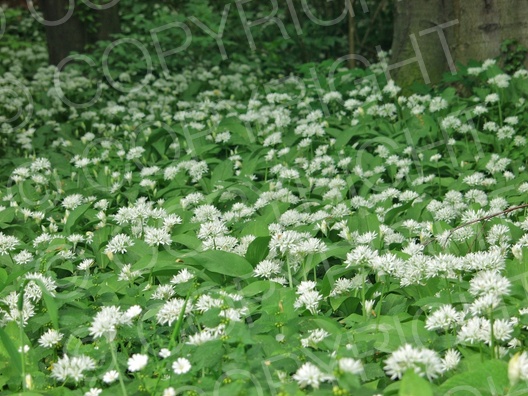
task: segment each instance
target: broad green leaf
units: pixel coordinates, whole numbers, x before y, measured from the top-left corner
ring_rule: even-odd
[[[64,228],[65,233],[68,234],[71,232],[72,227],[74,227],[80,219],[83,214],[90,208],[91,204],[87,203],[89,204],[84,204],[77,207],[72,211],[70,213],[67,220],[65,225]]]
[[[269,252],[269,244],[271,237],[268,236],[264,237],[258,237],[254,240],[249,245],[245,256],[249,263],[255,266],[261,261],[265,259]]]
[[[0,290],[2,290],[5,286],[5,284],[8,278],[8,276],[7,272],[4,268],[0,268]]]
[[[492,360],[481,362],[471,365],[468,371],[455,375],[447,380],[438,389],[440,395],[456,395],[465,390],[471,389],[479,395],[487,395],[491,396],[503,394],[507,394],[507,390],[510,385],[508,377],[508,363],[497,360]]]
[[[181,256],[185,263],[186,262],[201,266],[209,271],[233,277],[244,277],[248,276],[252,273],[253,268],[249,262],[244,258],[236,254],[218,250],[210,250],[202,252],[189,256]]]
[[[215,185],[219,182],[225,181],[233,176],[233,163],[228,160],[222,160],[213,170],[211,176],[211,185]]]
[[[190,249],[196,250],[197,249],[201,246],[202,242],[202,241],[195,236],[190,234],[179,234],[178,235],[174,235],[171,239],[175,242],[184,246]]]
[[[55,299],[46,288],[46,287],[42,281],[38,279],[32,279],[32,281],[36,283],[40,288],[42,292],[42,297],[44,301],[50,320],[54,327],[57,331],[59,328],[58,310],[58,306]]]
[[[5,209],[0,211],[0,223],[11,223],[13,220],[15,216],[15,208],[11,207]]]
[[[433,396],[433,391],[429,382],[415,373],[414,370],[408,370],[404,375],[401,382],[400,389],[398,395],[401,396]]]
[[[224,348],[222,340],[213,340],[197,346],[197,350],[192,353],[193,359],[196,363],[195,368],[199,370],[205,368],[215,367],[219,365],[222,359],[224,352]]]
[[[12,322],[9,327],[3,328],[0,327],[0,339],[2,342],[0,346],[0,353],[5,356],[10,358],[14,368],[20,376],[22,372],[22,362],[21,357],[14,342],[13,343],[14,334],[13,329],[18,331],[18,326]]]
[[[351,251],[349,246],[330,245],[326,251],[319,253],[307,256],[305,260],[305,264],[303,268],[300,273],[303,274],[307,274],[311,271],[317,266],[321,263],[333,257],[343,260],[346,258],[346,254]]]

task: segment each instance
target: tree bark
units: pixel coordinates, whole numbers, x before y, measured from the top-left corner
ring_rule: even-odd
[[[433,82],[438,82],[442,74],[446,69],[447,62],[444,50],[441,44],[438,33],[434,32],[429,33],[429,29],[436,27],[452,20],[454,15],[451,1],[437,0],[403,0],[396,3],[393,43],[391,50],[391,64],[409,61],[409,64],[396,67],[390,72],[390,76],[401,86],[409,86],[415,81]],[[443,30],[448,38],[448,42],[452,41],[453,28],[448,28]],[[419,62],[423,62],[424,71]],[[414,58],[417,59],[411,63]]]
[[[356,26],[355,17],[353,13],[354,0],[345,0],[345,2],[349,1],[348,24],[348,47],[349,55],[355,55],[356,48],[355,43]],[[348,62],[348,68],[352,69],[356,67],[356,61],[354,56],[350,56]],[[344,5],[347,6],[347,4]]]
[[[85,29],[75,12],[66,20],[55,26],[50,25],[46,26],[46,37],[50,64],[57,65],[73,51],[82,52],[85,46],[87,38]],[[42,0],[40,6],[45,20],[49,23],[60,21],[67,13],[69,4],[69,0]]]
[[[467,1],[455,0],[455,17],[459,19],[460,23],[457,27],[455,50],[455,58],[462,63],[466,63],[470,60],[483,60],[500,56],[500,44],[507,39],[514,39],[528,47],[528,0],[495,0]]]
[[[52,22],[59,21],[67,15],[70,0],[41,0],[40,5],[46,24],[46,35],[49,58],[49,64],[57,65],[72,52],[84,52],[88,44],[92,44],[99,40],[107,40],[114,34],[120,32],[120,23],[117,5],[104,9],[97,10],[87,7],[80,1],[75,1],[75,8],[73,14],[62,23],[58,24]],[[96,29],[89,29],[88,23],[82,21],[79,15],[79,7],[84,6],[82,12],[93,13],[96,26]]]
[[[97,35],[91,39],[91,43],[101,40],[109,40],[113,34],[120,33],[120,21],[117,4],[114,6],[103,10],[97,11],[97,22],[99,26],[97,30]]]
[[[528,0],[401,0],[396,3],[395,20],[391,62],[388,73],[400,86],[406,87],[415,82],[436,83],[440,81],[443,73],[450,71],[455,72],[456,62],[466,64],[471,60],[483,60],[500,56],[500,44],[507,39],[513,39],[528,47]],[[425,73],[418,62],[409,62],[415,57],[423,62]],[[440,29],[444,35],[445,41],[441,41]],[[404,61],[409,61],[407,65],[401,66]],[[444,28],[437,28],[444,23]],[[436,27],[438,31],[430,31]],[[391,70],[391,66],[397,66]]]

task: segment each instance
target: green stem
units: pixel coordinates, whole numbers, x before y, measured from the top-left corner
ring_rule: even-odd
[[[500,94],[499,96],[498,108],[499,116],[500,125],[501,127],[503,126],[503,122],[502,113],[501,105]]]
[[[495,353],[495,348],[494,331],[493,326],[494,322],[493,319],[493,315],[491,311],[490,314],[490,331],[491,345],[490,343],[491,349],[491,353],[492,359],[494,359],[496,358]]]
[[[21,350],[20,348],[21,356],[21,366],[22,387],[24,391],[27,390],[26,383],[26,376],[25,365],[26,367],[25,358],[24,340],[23,321],[23,316],[22,311],[19,312],[20,316],[19,331]]]
[[[368,317],[367,313],[365,309],[366,292],[365,287],[366,289],[366,273],[363,269],[362,274],[362,281],[361,294],[362,304],[363,310],[362,308],[363,313],[363,316]]]
[[[291,268],[288,257],[287,259],[286,257],[286,262],[288,273],[288,277],[290,289],[293,289],[293,281]]]
[[[118,377],[122,393],[123,396],[128,396],[126,388],[123,379],[123,375],[119,367],[118,360],[117,362],[116,346],[115,344],[112,340],[110,343],[110,347],[112,358],[113,363],[115,367],[115,368],[119,375]]]
[[[185,313],[186,307],[190,297],[192,290],[193,292],[193,287],[190,287],[185,298],[185,300],[179,315],[169,343],[168,349],[171,350],[174,346],[176,338],[179,337],[180,332],[182,325]]]
[[[17,303],[17,308],[19,315],[19,321],[18,325],[19,329],[20,344],[21,362],[21,372],[22,388],[25,392],[26,388],[26,369],[24,343],[24,329],[23,331],[24,324],[24,320],[23,313],[24,303],[25,287],[28,282],[27,280],[22,283],[21,290]]]

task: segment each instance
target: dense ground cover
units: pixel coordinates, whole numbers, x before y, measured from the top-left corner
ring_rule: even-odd
[[[304,65],[296,75],[268,82],[257,69],[234,63],[226,69],[193,66],[176,74],[150,74],[140,79],[123,72],[112,81],[87,77],[87,70],[71,67],[59,74],[46,65],[45,47],[36,44],[30,48],[3,47],[1,88],[0,287],[0,386],[6,394],[22,391],[51,395],[146,394],[309,394],[362,395],[527,394],[528,356],[525,352],[528,320],[528,222],[524,205],[528,191],[525,102],[528,74],[524,69],[507,76],[493,61],[459,71],[448,88],[405,95],[383,76],[384,59],[366,71],[349,71],[334,63]]]

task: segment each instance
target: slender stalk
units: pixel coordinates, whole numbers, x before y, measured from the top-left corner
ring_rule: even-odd
[[[499,94],[498,110],[499,114],[499,119],[500,125],[502,128],[503,124],[503,120],[501,104],[500,96]]]
[[[25,288],[27,281],[22,284],[22,288],[17,302],[17,307],[19,315],[18,327],[19,327],[20,348],[21,360],[21,372],[22,388],[24,391],[27,390],[26,383],[26,368],[24,344],[24,329],[23,331],[24,323],[23,311],[24,305],[24,300]]]
[[[188,292],[177,321],[172,334],[171,337],[168,348],[170,350],[174,347],[175,341],[177,337],[179,337],[180,332],[186,308],[190,295],[192,289],[190,288]]]
[[[19,333],[21,345],[20,349],[21,357],[21,366],[22,387],[24,391],[27,390],[26,383],[26,370],[25,365],[26,367],[25,358],[24,339],[23,322],[23,318],[22,311],[20,311]]]
[[[286,258],[286,263],[288,272],[288,276],[289,284],[290,288],[293,289],[293,279],[292,275],[291,266],[288,258]]]
[[[491,349],[491,353],[492,359],[495,359],[496,358],[495,353],[495,346],[494,331],[493,324],[494,326],[493,315],[491,311],[490,313],[490,332],[491,344],[490,342]]]
[[[116,346],[114,341],[110,341],[110,347],[112,358],[113,363],[115,367],[115,368],[119,375],[118,377],[122,393],[123,396],[128,396],[126,388],[123,379],[123,375],[119,367],[118,360],[117,362]]]
[[[366,285],[366,273],[363,268],[362,275],[362,281],[361,293],[362,305],[363,309],[362,309],[364,317],[368,317],[365,307],[366,295],[366,289],[365,291]]]

